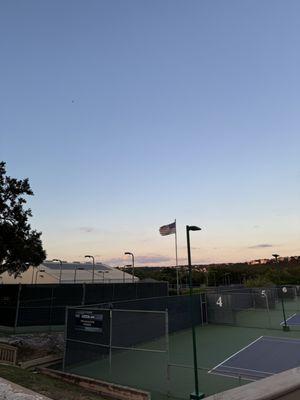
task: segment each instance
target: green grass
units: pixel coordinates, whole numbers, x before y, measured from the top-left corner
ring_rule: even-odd
[[[63,399],[70,400],[99,400],[101,396],[89,392],[79,387],[79,386],[66,383],[57,379],[46,376],[16,367],[5,365],[0,365],[0,376],[5,379],[41,394],[55,400],[59,400]]]

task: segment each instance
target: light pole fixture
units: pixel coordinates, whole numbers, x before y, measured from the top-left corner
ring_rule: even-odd
[[[202,229],[199,227],[186,225],[187,247],[188,257],[189,279],[189,287],[191,318],[192,330],[193,352],[194,370],[195,388],[195,392],[189,395],[191,400],[198,400],[204,398],[204,393],[199,392],[198,374],[197,355],[196,335],[195,328],[195,324],[193,306],[193,299],[192,276],[192,265],[191,258],[190,235],[190,231],[199,231]]]
[[[55,262],[59,262],[60,264],[60,270],[59,279],[59,283],[61,283],[62,275],[62,260],[58,259],[54,259],[51,261]]]
[[[279,262],[278,261],[279,254],[273,254],[271,255],[275,258],[275,262]]]
[[[135,268],[134,263],[134,254],[131,252],[126,252],[123,254],[127,255],[131,255],[132,259],[132,281],[134,284],[134,266]]]
[[[94,283],[95,269],[95,261],[94,256],[90,255],[85,255],[85,258],[92,258],[93,265],[92,276],[92,283]]]

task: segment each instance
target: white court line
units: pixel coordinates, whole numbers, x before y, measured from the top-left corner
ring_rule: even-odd
[[[246,376],[240,377],[240,376],[235,374],[234,376],[233,374],[231,375],[230,373],[226,374],[225,373],[221,373],[217,371],[218,372],[213,372],[214,375],[216,375],[228,378],[228,377],[236,379],[240,379],[240,378],[247,381],[255,382],[259,379],[255,379],[248,377],[244,377]]]
[[[293,338],[277,337],[263,336],[263,340],[267,341],[272,342],[289,343],[300,345],[300,339]]]
[[[297,315],[296,313],[292,314],[291,316],[286,319],[286,321],[288,321],[293,318],[293,317]],[[280,325],[284,325],[285,323],[283,320],[280,324]],[[300,324],[296,324],[296,325],[300,325]]]
[[[264,337],[262,336],[261,336],[255,340],[235,353],[230,356],[216,366],[211,369],[208,373],[212,373],[212,371],[213,371],[226,362],[235,356],[251,346],[255,343],[262,339]]]
[[[240,367],[227,366],[223,366],[224,369],[228,368],[231,369],[236,369],[242,371],[249,371],[254,372],[259,374],[263,374],[272,375],[275,373],[265,372],[267,371],[261,371],[253,369],[249,369]],[[222,372],[226,372],[225,370]]]
[[[270,373],[265,371],[254,370],[238,367],[227,366],[225,365],[223,366],[224,370],[222,372],[222,367],[220,372],[216,369],[222,365],[233,357],[252,345],[260,340],[263,340],[272,342],[290,343],[298,345],[300,344],[300,340],[293,338],[276,337],[268,336],[261,336],[242,349],[235,353],[231,356],[226,359],[208,372],[211,373],[222,376],[227,377],[239,378],[241,374],[234,374],[234,371],[230,372],[225,370],[227,368],[232,370],[234,369],[242,371],[240,372],[246,371],[255,372],[259,374],[274,375],[274,373]],[[242,379],[250,381],[255,381],[258,379],[252,379],[246,376],[242,376]]]

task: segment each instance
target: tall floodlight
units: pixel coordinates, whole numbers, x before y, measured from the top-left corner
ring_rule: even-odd
[[[93,256],[91,255],[85,255],[85,258],[92,258],[93,265],[92,276],[92,283],[94,283],[95,269],[95,260]]]
[[[59,279],[59,283],[61,283],[62,277],[62,260],[58,259],[54,259],[51,261],[55,262],[59,262],[60,264],[60,270]]]
[[[193,352],[194,370],[195,388],[195,392],[190,395],[190,400],[198,400],[204,398],[204,393],[199,392],[198,374],[197,355],[196,335],[195,330],[195,325],[193,309],[193,298],[192,275],[191,251],[190,242],[190,231],[199,231],[202,229],[196,226],[192,226],[186,225],[187,247],[188,257],[189,279],[189,286],[190,302],[191,316],[192,330]]]
[[[134,284],[134,254],[131,252],[126,252],[123,254],[127,255],[131,255],[132,259],[132,281]]]

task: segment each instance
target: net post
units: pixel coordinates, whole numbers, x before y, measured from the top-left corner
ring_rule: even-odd
[[[290,328],[287,324],[285,311],[284,302],[283,294],[281,294],[281,302],[283,315],[284,321],[284,323],[282,327],[283,329],[283,331],[289,331],[290,329]]]

